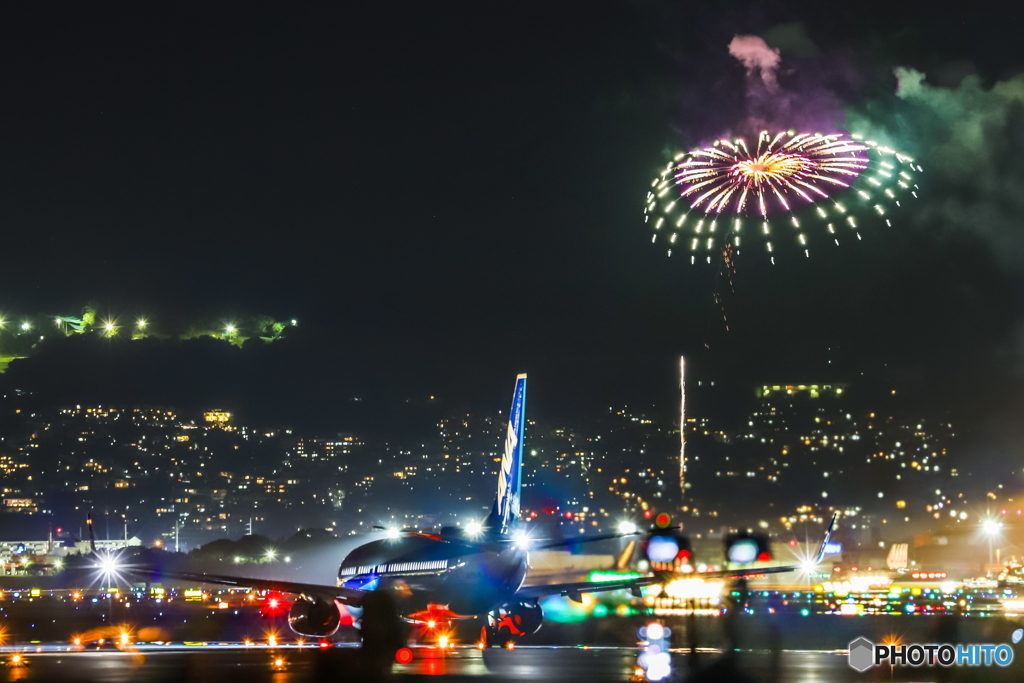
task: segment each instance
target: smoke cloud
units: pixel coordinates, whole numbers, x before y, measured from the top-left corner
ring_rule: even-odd
[[[842,59],[819,60],[798,57],[795,68],[783,68],[780,47],[771,47],[762,37],[751,35],[744,36],[736,35],[728,45],[729,54],[741,62],[746,70],[745,98],[746,102],[746,120],[733,132],[745,136],[755,135],[762,130],[778,131],[793,128],[812,131],[835,131],[842,122],[844,107],[835,92],[836,87],[848,90],[858,78]],[[800,54],[815,55],[817,50],[803,32],[801,25],[782,25],[770,32],[773,40],[781,40],[798,43]]]
[[[965,230],[985,242],[1004,268],[1018,273],[1024,270],[1024,149],[1024,73],[986,88],[978,76],[968,75],[954,88],[929,84],[922,72],[902,67],[894,70],[898,83],[892,111],[880,102],[848,117],[850,128],[864,131],[906,150],[908,141],[915,147],[917,161],[923,166],[921,203],[913,207],[914,223],[935,235]]]
[[[736,35],[729,44],[729,53],[746,66],[748,76],[753,76],[755,71],[759,72],[763,84],[771,91],[777,90],[776,71],[780,62],[780,50],[770,48],[760,36],[742,36]]]

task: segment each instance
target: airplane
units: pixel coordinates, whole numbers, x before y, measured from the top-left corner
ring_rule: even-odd
[[[288,619],[291,629],[301,636],[328,639],[338,631],[344,609],[358,629],[363,615],[363,599],[373,592],[390,592],[402,619],[439,635],[447,634],[454,621],[486,615],[486,625],[481,627],[480,644],[511,641],[539,630],[544,615],[539,601],[550,595],[562,595],[580,603],[583,594],[626,589],[639,598],[642,587],[665,582],[665,572],[611,582],[582,582],[525,586],[530,551],[631,536],[642,532],[586,536],[558,542],[531,540],[520,524],[523,445],[527,375],[517,375],[495,498],[491,511],[476,530],[448,527],[435,534],[417,531],[393,532],[389,538],[370,541],[350,552],[341,562],[335,586],[201,573],[150,571],[153,578],[165,578],[281,592],[299,596],[291,605]],[[705,579],[740,578],[750,575],[793,571],[800,567],[785,566],[708,572],[697,575]],[[838,514],[827,528],[813,564],[820,564]]]

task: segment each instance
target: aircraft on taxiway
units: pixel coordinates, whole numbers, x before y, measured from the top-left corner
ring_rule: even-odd
[[[337,632],[345,610],[358,628],[363,615],[362,601],[373,592],[391,592],[399,616],[408,622],[428,627],[437,634],[447,633],[453,621],[486,615],[480,643],[507,642],[539,630],[543,616],[540,600],[549,595],[563,595],[580,602],[582,594],[626,589],[639,596],[641,587],[666,582],[665,572],[616,581],[568,583],[524,586],[530,551],[623,537],[643,533],[585,536],[557,542],[529,541],[519,526],[527,376],[517,375],[493,509],[474,534],[460,528],[444,528],[438,534],[415,531],[398,531],[396,537],[371,541],[354,549],[342,561],[335,586],[213,574],[134,569],[133,573],[147,573],[154,577],[275,591],[298,596],[290,608],[289,625],[298,635],[327,639]],[[701,579],[736,578],[748,575],[794,571],[797,565],[700,573]],[[813,562],[819,564],[836,520],[834,516]]]

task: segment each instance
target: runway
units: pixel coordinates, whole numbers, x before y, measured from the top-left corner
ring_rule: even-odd
[[[247,683],[276,682],[371,680],[362,667],[359,648],[272,648],[226,644],[153,646],[125,652],[115,650],[70,652],[63,646],[43,646],[21,651],[25,667],[7,667],[0,671],[10,681],[106,682],[133,681],[154,682],[187,681],[210,682],[243,681]],[[449,679],[523,680],[576,682],[628,681],[633,677],[637,654],[634,648],[547,647],[519,647],[512,651],[466,647],[440,654],[436,649],[416,648],[412,663],[393,666],[392,680]],[[708,650],[697,653],[702,674],[691,672],[691,654],[673,651],[673,680],[734,680],[797,683],[891,680],[900,681],[957,680],[956,673],[927,668],[859,673],[848,667],[845,652],[784,650],[774,655],[768,651],[736,653],[736,667],[728,665],[721,652]],[[982,680],[1011,680],[1018,672],[992,670]],[[9,662],[12,652],[3,655]]]

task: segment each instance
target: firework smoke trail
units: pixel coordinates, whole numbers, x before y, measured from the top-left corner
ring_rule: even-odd
[[[792,237],[809,258],[809,237],[796,214],[813,204],[818,221],[823,224],[830,240],[838,246],[841,232],[848,231],[861,240],[859,221],[861,213],[873,213],[891,225],[887,212],[891,205],[900,206],[899,196],[908,192],[916,199],[915,175],[923,170],[912,158],[858,135],[797,133],[791,130],[774,134],[762,130],[752,152],[742,138],[715,141],[712,146],[677,155],[651,184],[645,204],[645,222],[653,223],[655,243],[663,233],[670,257],[678,239],[691,253],[691,263],[695,263],[697,252],[704,251],[710,264],[710,251],[729,245],[738,255],[744,218],[753,217],[760,229],[749,230],[763,239],[769,257],[774,264],[773,218],[785,213],[793,230]]]

